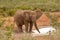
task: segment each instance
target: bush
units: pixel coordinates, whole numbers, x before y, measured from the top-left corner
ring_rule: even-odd
[[[5,20],[0,18],[0,26],[1,28]]]
[[[57,29],[60,29],[60,24],[57,19],[57,17],[53,14],[48,12],[47,14],[46,12],[46,16],[50,19],[51,19],[51,24],[49,24]]]
[[[13,40],[12,36],[13,32],[12,33],[13,28],[12,27],[14,26],[10,25],[12,26],[8,26],[4,29],[6,30],[4,30],[0,28],[0,40]]]
[[[7,11],[6,12],[8,16],[13,16],[14,15],[16,10],[12,9]]]
[[[19,0],[2,0],[4,1],[1,0],[0,3],[0,14],[4,16],[13,16],[15,12],[17,9],[21,9],[25,10],[26,8],[26,10],[30,9],[34,10],[35,8],[39,8],[43,11],[54,11],[52,12],[56,11],[60,11],[60,0],[56,1],[58,0],[33,0],[35,1],[29,0],[21,0],[23,1]]]

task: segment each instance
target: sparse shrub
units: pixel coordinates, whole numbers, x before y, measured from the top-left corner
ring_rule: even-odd
[[[1,3],[0,8],[0,15],[1,13],[4,17],[4,15],[9,16],[10,16],[14,15],[14,11],[15,13],[14,9],[16,10],[19,9],[23,9],[23,10],[27,9],[25,10],[30,9],[39,8],[43,11],[52,11],[52,12],[56,11],[60,11],[60,0],[56,1],[58,0],[48,0],[50,1],[46,0],[33,0],[35,1],[29,0],[22,0],[24,1],[18,0],[11,0],[13,1],[9,0],[2,0],[4,1],[1,0],[0,3],[1,1],[0,5]],[[11,11],[11,9],[12,9],[12,10]]]
[[[0,26],[1,28],[5,20],[4,19],[0,19]]]
[[[10,27],[8,26],[4,29],[6,30],[0,29],[0,40],[12,40],[13,38],[12,37],[13,31],[12,33],[13,28],[12,24]]]
[[[48,12],[47,14],[46,12],[46,16],[50,19],[51,19],[51,24],[49,24],[57,29],[59,29],[60,28],[60,24],[57,20],[57,16],[56,16],[53,14]]]
[[[10,9],[6,10],[7,17],[8,16],[13,16],[14,15],[16,10],[14,9]]]
[[[19,9],[26,10],[31,9],[30,6],[25,5],[17,7]]]

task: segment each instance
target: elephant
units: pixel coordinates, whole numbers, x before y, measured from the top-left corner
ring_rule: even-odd
[[[25,25],[25,32],[29,33],[33,32],[32,31],[33,24],[34,25],[36,29],[40,34],[40,32],[37,26],[36,20],[41,17],[43,13],[42,13],[40,9],[37,9],[33,11],[31,10],[17,10],[14,16],[14,20],[18,28],[19,32],[21,32],[22,34],[23,30],[22,26]],[[29,25],[30,23],[30,27]],[[28,29],[28,27],[29,27],[29,28]]]

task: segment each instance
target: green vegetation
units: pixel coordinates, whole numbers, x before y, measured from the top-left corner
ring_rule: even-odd
[[[1,28],[5,20],[1,19],[0,20],[0,26]]]
[[[27,10],[28,9],[34,10],[35,8],[39,8],[43,11],[60,11],[60,0],[56,1],[58,0],[32,0],[34,1],[30,0],[0,0],[0,15],[7,16],[13,16],[16,10],[19,9]]]
[[[2,29],[2,25],[3,25],[5,20],[1,19],[0,20],[0,40],[11,40],[12,38],[12,32],[13,34],[12,29],[13,26],[11,24],[10,27],[9,26],[5,28],[5,30]]]
[[[46,13],[45,13],[48,18],[51,19],[51,24],[49,25],[51,25],[57,29],[60,29],[60,24],[57,19],[57,17],[53,12],[53,14],[48,12]]]
[[[12,25],[7,25],[3,31],[2,27],[5,21],[5,19],[1,18],[0,18],[0,40],[12,40],[12,37],[13,31],[12,31],[14,26],[11,24]]]
[[[11,22],[9,18],[7,21],[8,22],[11,24],[7,24],[3,30],[3,25],[6,19],[2,18],[0,18],[0,40],[14,40],[14,33],[15,35],[14,31],[13,33],[14,27],[15,26],[9,22]],[[20,34],[19,33],[20,37],[16,36],[19,37],[15,39],[20,40],[35,40],[35,38],[31,36],[31,35],[27,33],[28,34]],[[18,34],[18,33],[17,32],[17,34]]]
[[[5,29],[2,29],[2,25],[3,25],[6,19],[5,20],[2,16],[6,17],[9,16],[13,16],[14,15],[16,10],[20,9],[25,10],[31,9],[32,10],[36,10],[34,9],[39,8],[43,11],[48,13],[45,14],[49,17],[47,18],[50,18],[52,23],[51,22],[51,26],[55,27],[57,30],[56,34],[47,36],[43,36],[43,40],[60,40],[60,23],[57,22],[57,17],[55,15],[51,15],[52,13],[51,14],[47,12],[55,12],[53,11],[57,12],[55,11],[60,11],[60,0],[0,0],[0,40],[14,40],[13,36],[11,35],[14,34],[13,31],[14,25],[13,24],[7,25],[6,24]],[[16,40],[35,40],[35,38],[34,38],[28,34],[24,34],[20,35],[22,37],[18,37],[20,38]],[[10,18],[8,21],[10,22]],[[42,39],[41,38],[41,40],[42,40]]]

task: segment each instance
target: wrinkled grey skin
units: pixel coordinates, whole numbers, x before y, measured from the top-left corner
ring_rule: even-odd
[[[22,26],[25,25],[25,32],[32,32],[33,23],[35,27],[38,32],[40,33],[40,32],[37,26],[36,21],[38,18],[42,16],[41,9],[40,11],[39,9],[34,11],[30,10],[17,10],[16,14],[14,16],[14,21],[15,21],[17,26],[19,30],[19,32],[23,32]],[[27,25],[30,24],[30,26]],[[31,28],[28,28],[29,27]]]

